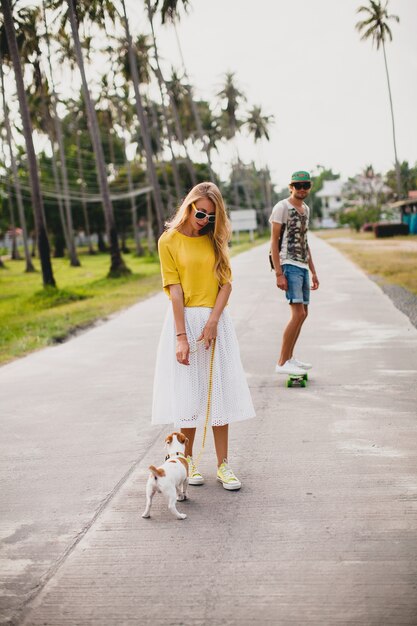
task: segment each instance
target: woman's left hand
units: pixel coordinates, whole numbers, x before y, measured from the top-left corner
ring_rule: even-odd
[[[199,341],[204,341],[205,348],[208,350],[212,342],[217,336],[217,321],[212,321],[208,320],[198,340]]]

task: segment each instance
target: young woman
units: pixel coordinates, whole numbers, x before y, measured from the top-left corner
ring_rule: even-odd
[[[156,424],[173,423],[189,439],[185,452],[189,465],[189,484],[200,486],[204,481],[193,460],[193,445],[197,426],[205,426],[210,374],[212,382],[210,415],[209,422],[213,429],[217,461],[217,477],[225,489],[234,490],[242,486],[228,464],[228,429],[230,423],[254,417],[255,413],[242,365],[236,335],[226,307],[231,291],[231,272],[228,251],[231,230],[222,196],[216,184],[207,182],[196,185],[188,194],[158,241],[163,287],[172,302],[163,327],[158,350],[154,386],[152,422]]]

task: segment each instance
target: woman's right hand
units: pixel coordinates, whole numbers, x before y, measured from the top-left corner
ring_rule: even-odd
[[[189,356],[190,352],[189,343],[186,335],[182,335],[177,338],[176,355],[177,361],[181,364],[185,365],[189,365]]]

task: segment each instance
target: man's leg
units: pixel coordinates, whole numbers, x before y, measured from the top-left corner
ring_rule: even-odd
[[[294,357],[293,356],[293,352],[300,333],[302,326],[306,319],[308,315],[308,305],[303,305],[305,313],[305,315],[304,319],[299,327],[298,331],[291,348],[291,354],[290,358]]]
[[[294,303],[290,305],[291,313],[291,318],[287,326],[284,331],[281,350],[281,355],[277,364],[282,365],[291,358],[294,347],[297,340],[303,323],[307,315],[305,305],[301,303]]]

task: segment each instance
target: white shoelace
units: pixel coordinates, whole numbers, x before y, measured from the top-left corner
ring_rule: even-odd
[[[231,478],[237,480],[236,477],[231,469],[227,465],[226,468],[222,472],[226,478]]]
[[[201,476],[200,472],[198,471],[196,466],[193,461],[192,459],[190,462],[189,460],[190,468],[190,476],[197,474],[200,476]]]

